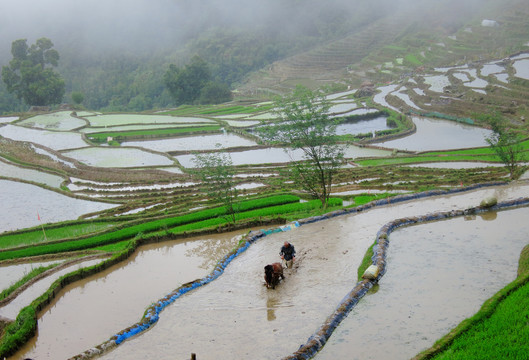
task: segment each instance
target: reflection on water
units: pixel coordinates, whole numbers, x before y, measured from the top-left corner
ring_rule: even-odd
[[[274,234],[259,240],[230,264],[221,277],[196,291],[187,294],[165,309],[156,325],[145,333],[122,344],[116,349],[102,357],[106,360],[135,358],[184,359],[194,352],[200,360],[210,360],[223,358],[260,359],[275,359],[282,358],[296,351],[319,327],[356,283],[356,273],[367,248],[371,246],[375,235],[383,224],[396,218],[423,214],[436,210],[462,209],[477,205],[485,197],[495,194],[499,200],[518,197],[527,191],[527,186],[490,188],[457,195],[432,198],[391,205],[349,216],[338,217],[325,221],[302,226],[293,231]],[[263,285],[263,266],[279,259],[278,251],[285,240],[291,241],[296,247],[299,266],[285,273],[286,278],[274,290],[268,289]],[[412,261],[405,273],[399,275],[401,279],[408,280],[411,288],[415,288],[416,269]],[[420,235],[424,246],[429,245],[430,229],[423,227]],[[393,302],[409,304],[406,298],[385,300],[381,307],[392,306]],[[351,333],[363,338],[363,327],[368,324],[356,325]],[[377,298],[387,286],[381,282],[378,292],[367,298]],[[351,358],[346,350],[332,359],[344,359]],[[378,308],[370,312],[365,322],[370,322],[372,313],[378,312]],[[384,319],[376,322],[388,325]],[[378,339],[375,333],[371,338]]]
[[[315,359],[319,360],[348,358],[369,359],[387,359],[390,352],[392,359],[408,359],[430,346],[459,323],[479,310],[483,302],[516,278],[519,254],[526,244],[529,227],[525,220],[529,214],[529,207],[507,211],[487,213],[483,216],[459,218],[413,226],[399,229],[391,234],[387,262],[387,272],[379,283],[380,287],[376,295],[364,297],[341,324]]]
[[[59,176],[36,170],[24,168],[0,161],[0,174],[6,174],[11,178],[15,178],[47,185],[51,187],[59,188],[61,184],[65,179]]]
[[[216,234],[143,246],[130,258],[101,273],[67,286],[38,319],[39,333],[14,358],[30,357],[41,360],[66,359],[106,340],[122,329],[131,325],[140,318],[146,307],[182,284],[206,276],[220,259],[236,246],[242,231],[232,233]]]
[[[0,128],[0,135],[13,140],[20,141],[35,142],[39,144],[55,150],[61,150],[75,148],[81,148],[89,145],[82,139],[81,133],[67,132],[58,132],[27,128],[9,124]]]
[[[72,198],[53,191],[47,190],[34,185],[5,180],[0,180],[0,204],[0,232],[36,226],[42,223],[50,223],[68,220],[74,220],[85,214],[96,212],[115,207],[116,205]]]
[[[63,155],[77,160],[89,166],[102,167],[139,167],[156,166],[173,165],[173,161],[168,157],[139,149],[131,148],[119,148],[91,147],[64,152]]]
[[[529,80],[529,59],[522,59],[524,60],[519,60],[515,62],[514,61],[513,68],[514,66],[516,72],[515,76],[521,78]]]
[[[485,139],[490,136],[491,132],[490,130],[446,120],[442,120],[418,117],[412,117],[417,129],[415,133],[406,137],[394,140],[378,143],[378,145],[389,148],[395,148],[400,150],[417,151],[425,151],[468,148],[489,146]]]
[[[229,152],[233,165],[242,165],[251,164],[255,165],[259,164],[276,163],[284,163],[301,160],[304,158],[304,154],[302,150],[290,150],[286,153],[283,148],[267,148],[263,149],[260,149],[237,152]],[[391,153],[387,151],[350,145],[345,147],[345,157],[348,158],[375,156],[386,156]],[[181,155],[175,157],[182,166],[188,168],[194,167],[195,165],[193,161],[194,155]]]
[[[345,122],[338,125],[336,129],[336,134],[341,135],[349,134],[354,135],[364,133],[371,133],[377,131],[389,129],[386,123],[386,117],[381,116],[373,119],[368,119],[359,121],[351,122]]]
[[[0,316],[14,320],[22,308],[28,306],[35,299],[44,294],[54,281],[60,278],[60,277],[83,267],[87,267],[92,266],[102,261],[100,258],[95,260],[88,260],[68,267],[52,274],[38,281],[18,295],[15,299],[8,304],[0,308]]]
[[[206,135],[201,135],[186,137],[182,137],[167,139],[161,139],[149,141],[135,141],[123,142],[121,146],[133,146],[163,152],[178,151],[209,150],[213,150],[217,148],[217,144],[220,144],[220,148],[226,148],[244,146],[256,146],[257,144],[253,141],[235,134],[227,133],[226,134]]]

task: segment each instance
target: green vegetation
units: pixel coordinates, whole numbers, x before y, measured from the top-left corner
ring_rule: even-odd
[[[192,58],[190,63],[181,68],[173,64],[170,65],[164,76],[164,84],[167,88],[177,104],[191,104],[199,102],[203,104],[215,104],[230,101],[233,97],[229,88],[227,85],[211,81],[211,72],[207,63],[199,56],[196,55]]]
[[[213,153],[199,154],[195,154],[193,160],[196,167],[193,172],[204,185],[208,197],[212,202],[222,204],[226,209],[226,219],[232,223],[236,222],[236,215],[239,210],[237,198],[238,194],[238,190],[235,186],[234,178],[235,174],[231,158],[228,154],[217,151]]]
[[[73,224],[64,224],[63,226],[53,227],[45,226],[44,230],[48,241],[58,240],[82,236],[107,229],[118,224],[116,221],[111,221],[107,222],[77,222]],[[29,245],[39,243],[45,240],[43,231],[41,227],[38,227],[33,230],[27,231],[19,231],[2,235],[0,235],[0,248],[5,249],[23,245]]]
[[[17,40],[12,43],[11,52],[13,57],[8,66],[2,66],[2,78],[7,87],[7,91],[16,95],[19,99],[23,99],[25,103],[29,105],[44,106],[60,103],[64,95],[65,89],[65,83],[58,73],[54,72],[49,66],[54,67],[58,66],[59,54],[53,47],[53,43],[48,38],[39,38],[34,45],[28,47],[26,38]]]
[[[91,133],[87,136],[90,140],[96,143],[106,143],[109,137],[113,138],[114,141],[121,142],[128,141],[133,139],[156,138],[169,137],[177,135],[182,135],[190,133],[205,132],[216,132],[220,130],[220,125],[207,125],[205,126],[201,126],[182,128],[168,128],[162,129],[142,130],[111,132]]]
[[[333,178],[342,163],[345,149],[337,143],[336,128],[338,121],[330,118],[328,114],[330,107],[330,103],[321,92],[311,90],[302,86],[297,86],[293,92],[285,97],[276,99],[274,106],[274,112],[279,120],[275,123],[261,128],[260,132],[264,139],[271,143],[276,142],[286,145],[294,150],[299,149],[303,151],[305,162],[290,162],[290,177],[297,186],[308,192],[311,196],[320,200],[324,209],[330,196]]]
[[[529,317],[529,245],[523,249],[519,263],[518,278],[484,303],[479,312],[472,317],[465,320],[448,334],[437,342],[433,347],[415,357],[416,360],[425,359],[526,359],[529,352],[529,345],[526,340],[529,336],[529,328],[527,324]]]
[[[186,224],[203,222],[193,229],[198,229],[201,225],[208,226],[214,226],[219,219],[226,215],[227,211],[225,207],[219,207],[186,214],[181,216],[149,221],[138,225],[134,225],[111,232],[104,233],[81,239],[49,244],[50,243],[38,244],[27,248],[15,250],[8,250],[0,253],[0,260],[11,259],[30,256],[35,256],[47,254],[54,254],[71,251],[77,251],[95,248],[115,243],[134,238],[138,234],[147,234],[158,231],[161,229],[168,229],[177,228]],[[289,195],[278,195],[260,199],[245,201],[240,203],[240,211],[247,211],[262,207],[271,207],[281,204],[287,204],[293,202],[298,202],[300,198]],[[224,223],[219,220],[218,224]],[[241,219],[248,218],[243,216]]]

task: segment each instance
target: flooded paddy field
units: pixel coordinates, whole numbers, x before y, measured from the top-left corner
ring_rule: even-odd
[[[482,128],[446,120],[442,120],[419,117],[412,117],[417,129],[415,133],[406,137],[377,143],[377,145],[388,148],[393,148],[401,150],[416,151],[446,150],[451,149],[458,149],[489,146],[485,139],[491,135],[491,131]]]
[[[153,115],[131,114],[108,114],[104,115],[85,117],[90,123],[90,126],[98,127],[138,124],[163,124],[186,123],[216,123],[212,120],[203,118],[183,117],[177,117],[165,115]]]
[[[66,180],[63,177],[32,169],[20,167],[0,160],[0,174],[4,174],[12,178],[39,183],[52,187],[56,188],[60,188],[61,184]]]
[[[339,327],[315,359],[319,360],[344,358],[353,359],[387,359],[390,353],[392,359],[408,359],[428,348],[437,340],[465,319],[475,314],[486,300],[516,278],[519,256],[524,246],[528,244],[527,234],[529,230],[525,220],[529,215],[529,207],[519,209],[488,213],[470,217],[464,217],[413,226],[396,230],[390,236],[390,245],[388,249],[387,271],[376,290],[361,300]]]
[[[167,139],[136,141],[126,141],[122,143],[122,146],[127,146],[140,147],[151,150],[161,152],[189,151],[214,150],[219,148],[222,149],[237,147],[249,147],[258,145],[255,141],[243,137],[236,134],[226,133],[225,134],[201,135],[178,137]]]
[[[386,117],[384,116],[380,116],[376,118],[350,122],[348,121],[342,123],[337,126],[336,130],[336,134],[341,135],[349,134],[354,135],[364,133],[372,133],[376,131],[385,130],[390,128],[387,126]]]
[[[92,201],[83,200],[69,197],[56,192],[44,189],[34,185],[12,181],[4,180],[0,180],[0,186],[2,190],[0,193],[0,201],[3,205],[0,209],[0,232],[13,230],[36,226],[42,223],[50,223],[76,219],[82,215],[97,212],[117,206],[118,205]]]
[[[209,235],[142,246],[127,260],[101,273],[67,286],[39,317],[38,324],[38,334],[12,358],[15,359],[30,357],[37,359],[66,359],[90,347],[107,339],[118,331],[134,323],[141,315],[146,307],[172,290],[183,284],[206,275],[212,270],[218,260],[235,247],[243,231]]]
[[[501,201],[527,195],[528,184],[517,184],[510,186],[482,189],[459,194],[429,198],[375,208],[365,212],[335,218],[303,226],[293,231],[269,235],[258,241],[231,263],[219,279],[182,297],[163,311],[157,324],[150,330],[126,342],[101,358],[106,359],[120,359],[133,357],[166,359],[185,358],[194,352],[200,359],[241,358],[276,359],[289,355],[305,342],[335,308],[356,282],[356,271],[367,248],[373,243],[376,232],[386,223],[397,218],[419,215],[434,211],[446,211],[476,206],[483,198],[494,195]],[[286,278],[274,291],[268,290],[263,286],[263,266],[278,259],[278,250],[285,240],[292,241],[297,250],[297,260],[294,268],[286,271]],[[417,227],[420,239],[435,237],[436,228],[426,224]],[[487,273],[481,279],[481,289],[491,287]],[[505,285],[503,278],[488,290],[488,294]],[[450,253],[438,255],[440,262],[449,264]],[[519,243],[508,251],[519,256]],[[459,321],[458,317],[447,320],[448,324],[455,324]],[[503,274],[503,268],[496,269],[491,265],[493,271]],[[382,280],[380,288],[391,270],[388,265],[388,272]],[[474,300],[479,308],[483,299]],[[413,264],[406,262],[409,271]],[[411,342],[415,339],[411,336],[407,341]],[[404,306],[410,302],[403,299]],[[434,298],[429,302],[441,301]],[[457,250],[457,242],[452,246]],[[517,264],[511,264],[515,270]]]
[[[50,265],[57,263],[61,261],[51,261],[47,262],[24,263],[4,266],[0,266],[0,288],[5,289],[12,285],[16,281],[32,271],[33,269]]]
[[[288,153],[282,148],[263,148],[265,149],[245,150],[247,151],[229,152],[233,165],[254,165],[274,163],[286,163],[303,159],[303,154],[302,150],[288,150]],[[348,158],[364,157],[373,156],[373,157],[390,155],[390,151],[363,147],[354,146],[350,145],[345,148],[345,157]],[[182,166],[186,168],[190,168],[196,166],[193,162],[194,155],[181,155],[175,157]]]
[[[0,127],[0,135],[7,138],[18,141],[23,141],[35,143],[42,145],[54,150],[62,150],[67,149],[80,148],[90,146],[82,138],[81,134],[76,132],[65,132],[51,131],[36,129],[32,129],[10,124]]]
[[[174,124],[155,124],[133,125],[122,125],[102,127],[86,127],[78,130],[82,133],[89,134],[93,133],[106,132],[121,132],[141,130],[167,129],[182,128],[187,128],[200,127],[210,125],[209,123],[186,123],[184,124],[176,123]]]
[[[54,281],[60,278],[60,277],[78,269],[91,266],[103,261],[102,259],[90,259],[72,264],[71,266],[67,266],[52,274],[47,276],[31,285],[30,287],[18,294],[14,300],[0,308],[0,316],[13,320],[14,320],[20,311],[25,307],[31,304],[32,301],[44,293],[51,285]]]
[[[34,116],[24,120],[18,123],[18,124],[26,127],[30,127],[42,129],[47,129],[63,131],[68,131],[83,127],[87,125],[87,121],[77,118],[71,115],[73,113],[70,111],[61,111],[52,113]]]
[[[168,165],[173,165],[174,161],[167,156],[135,148],[124,148],[94,147],[79,149],[62,152],[64,156],[72,158],[87,165],[97,167],[116,167],[120,168],[141,167],[163,166]]]

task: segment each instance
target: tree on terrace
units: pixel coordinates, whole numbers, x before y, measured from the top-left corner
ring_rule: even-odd
[[[304,155],[304,161],[294,161],[290,163],[290,175],[294,183],[322,202],[322,206],[325,208],[331,193],[332,180],[343,160],[344,150],[342,146],[337,143],[336,132],[337,121],[329,117],[330,104],[322,92],[314,91],[302,86],[297,86],[292,93],[284,97],[276,99],[274,103],[274,112],[278,119],[275,123],[263,127],[260,132],[265,140],[288,145],[291,150],[301,149]]]
[[[507,120],[497,113],[486,115],[486,121],[491,125],[492,133],[486,140],[490,147],[496,154],[509,171],[511,179],[514,179],[518,171],[521,162],[525,161],[525,157],[523,145],[521,143],[522,139],[516,133],[509,129]]]
[[[236,220],[236,215],[238,212],[238,203],[237,201],[238,191],[235,186],[234,181],[235,172],[232,166],[231,158],[228,154],[220,152],[195,154],[193,160],[195,164],[195,169],[192,173],[198,177],[204,186],[209,199],[214,202],[223,204],[226,209],[226,216],[227,220],[234,224]]]
[[[65,89],[65,84],[63,79],[52,69],[58,65],[59,53],[53,47],[53,43],[48,38],[40,38],[32,45],[28,47],[26,38],[17,40],[12,43],[11,52],[13,57],[8,66],[2,66],[2,78],[7,87],[8,92],[15,94],[19,99],[23,99],[25,103],[29,105],[44,106],[60,103],[64,95]]]

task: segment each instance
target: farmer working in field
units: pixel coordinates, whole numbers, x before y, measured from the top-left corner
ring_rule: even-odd
[[[295,258],[295,254],[296,252],[293,245],[291,244],[287,241],[285,241],[283,246],[282,246],[279,254],[283,260],[284,265],[288,268],[291,268]]]

